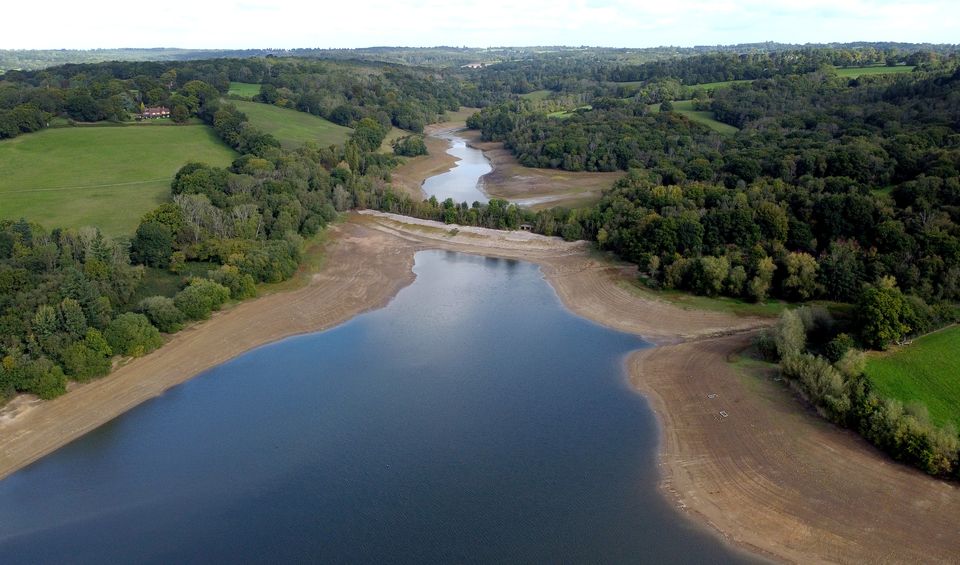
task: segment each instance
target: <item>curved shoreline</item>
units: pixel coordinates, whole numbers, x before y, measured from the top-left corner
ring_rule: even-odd
[[[502,143],[480,141],[479,132],[467,129],[463,120],[431,124],[424,129],[424,138],[429,151],[428,155],[409,159],[391,172],[393,184],[412,198],[420,200],[430,197],[421,188],[427,178],[448,172],[454,168],[459,159],[447,153],[451,146],[450,142],[441,136],[454,134],[463,139],[468,147],[479,150],[493,169],[480,178],[481,191],[490,198],[504,199],[535,210],[561,205],[570,206],[598,200],[601,191],[610,187],[615,180],[623,176],[623,172],[572,172],[555,169],[539,169],[521,166],[513,155],[502,147]]]
[[[593,256],[584,242],[571,243],[532,234],[453,226],[376,212],[364,212],[333,228],[326,263],[306,287],[244,302],[174,336],[166,346],[143,358],[132,361],[105,378],[80,386],[58,399],[37,405],[0,424],[0,479],[139,404],[242,352],[292,335],[324,330],[386,303],[413,280],[413,257],[418,250],[437,249],[536,262],[565,306],[578,315],[615,329],[644,336],[662,346],[633,353],[626,361],[631,384],[646,396],[658,417],[661,438],[659,456],[664,494],[676,500],[679,508],[735,545],[779,560],[811,562],[881,560],[951,561],[960,551],[960,493],[956,486],[937,481],[887,460],[855,436],[804,412],[783,386],[752,374],[739,374],[726,358],[746,345],[750,331],[770,321],[685,309],[633,294],[622,282],[633,270]],[[733,406],[721,420],[710,393]]]

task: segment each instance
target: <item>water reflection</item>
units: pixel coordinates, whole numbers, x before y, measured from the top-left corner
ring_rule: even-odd
[[[453,132],[447,132],[436,136],[450,141],[451,147],[445,152],[459,159],[451,170],[429,178],[424,181],[422,188],[428,197],[435,196],[439,202],[451,197],[456,203],[466,202],[470,204],[476,201],[482,203],[488,202],[488,198],[482,187],[482,177],[493,170],[483,152],[468,146],[465,139]]]
[[[629,389],[622,371],[623,355],[645,343],[573,316],[565,310],[534,264],[436,251],[416,254],[417,279],[387,306],[327,332],[293,338],[249,352],[145,404],[0,483],[0,555],[4,563],[82,562],[397,562],[730,562],[744,559],[680,517],[657,492],[656,424],[643,399]]]

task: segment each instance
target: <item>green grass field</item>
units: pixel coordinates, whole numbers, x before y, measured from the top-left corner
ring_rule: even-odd
[[[866,370],[867,376],[880,394],[897,399],[905,403],[920,402],[926,406],[933,423],[941,425],[951,422],[960,430],[960,326],[954,326],[914,340],[912,344],[899,348],[895,351],[869,358]]]
[[[412,134],[412,132],[395,127],[392,127],[385,137],[380,147],[379,152],[392,154],[393,152],[392,143],[398,139]]]
[[[253,83],[231,82],[228,92],[228,95],[236,96],[244,98],[252,98],[260,93],[261,85]]]
[[[671,303],[676,306],[687,309],[721,312],[737,316],[777,317],[784,309],[790,308],[790,304],[783,301],[771,299],[759,303],[755,303],[740,299],[720,296],[716,297],[699,296],[691,293],[677,290],[652,290],[639,281],[625,281],[621,283],[633,293],[645,298],[663,300]]]
[[[524,94],[519,97],[535,101],[541,101],[547,98],[553,92],[549,90],[538,90],[528,93]]]
[[[912,72],[915,66],[901,65],[890,67],[883,65],[877,65],[875,66],[841,68],[843,67],[835,67],[837,74],[842,77],[849,78],[857,78],[864,75],[895,74],[900,73],[907,73]]]
[[[133,233],[142,215],[168,198],[171,178],[180,167],[189,161],[200,161],[220,166],[227,166],[237,155],[219,140],[211,129],[205,126],[149,127],[132,126],[47,129],[0,142],[0,218],[26,218],[48,228],[94,226],[101,228],[109,236],[129,235]]]
[[[686,101],[677,101],[673,102],[675,112],[686,116],[691,120],[703,124],[717,132],[724,135],[732,135],[739,131],[736,127],[718,121],[713,118],[713,113],[708,111],[700,111],[694,110],[693,101],[688,100]],[[655,112],[660,112],[660,106],[658,103],[649,107]]]
[[[573,110],[564,110],[547,113],[547,116],[552,118],[563,119],[569,118],[571,116],[578,110],[591,110],[593,106],[589,105],[588,105],[578,107]]]
[[[717,82],[683,85],[688,88],[693,89],[713,90],[721,88],[726,88],[734,84],[752,82],[752,80],[733,80]],[[633,87],[640,87],[647,81],[626,81],[624,82],[618,82],[610,83],[618,86]]]
[[[704,83],[689,85],[684,85],[692,89],[713,90],[727,88],[735,84],[754,82],[751,80],[732,80],[730,81],[725,81],[708,83]]]
[[[310,140],[322,146],[343,143],[352,130],[311,114],[261,103],[232,100],[239,110],[246,114],[253,126],[276,137],[284,148],[295,148]]]

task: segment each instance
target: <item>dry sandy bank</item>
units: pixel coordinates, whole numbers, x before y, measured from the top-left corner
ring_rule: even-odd
[[[727,360],[750,344],[750,333],[642,350],[627,360],[632,384],[648,398],[661,424],[661,466],[664,488],[681,509],[701,519],[734,543],[784,561],[800,563],[956,563],[960,558],[960,489],[890,460],[855,434],[837,428],[807,409],[776,376],[774,371]]]

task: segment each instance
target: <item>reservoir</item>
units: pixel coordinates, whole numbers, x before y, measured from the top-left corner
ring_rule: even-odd
[[[144,404],[0,482],[0,559],[3,563],[80,562],[195,563],[210,562],[438,563],[517,562],[580,563],[635,562],[742,562],[747,559],[688,521],[657,489],[657,424],[644,399],[629,388],[623,369],[624,355],[647,344],[636,337],[605,329],[568,313],[535,264],[426,250],[416,255],[416,281],[386,306],[328,331],[291,338],[248,352]]]
[[[436,133],[436,137],[449,141],[451,147],[445,152],[459,159],[453,168],[446,172],[430,177],[423,182],[422,187],[428,198],[434,195],[439,202],[451,197],[455,203],[466,202],[471,205],[475,201],[482,203],[488,202],[489,198],[483,191],[481,178],[492,170],[491,166],[482,151],[468,146],[465,139],[453,132]]]

